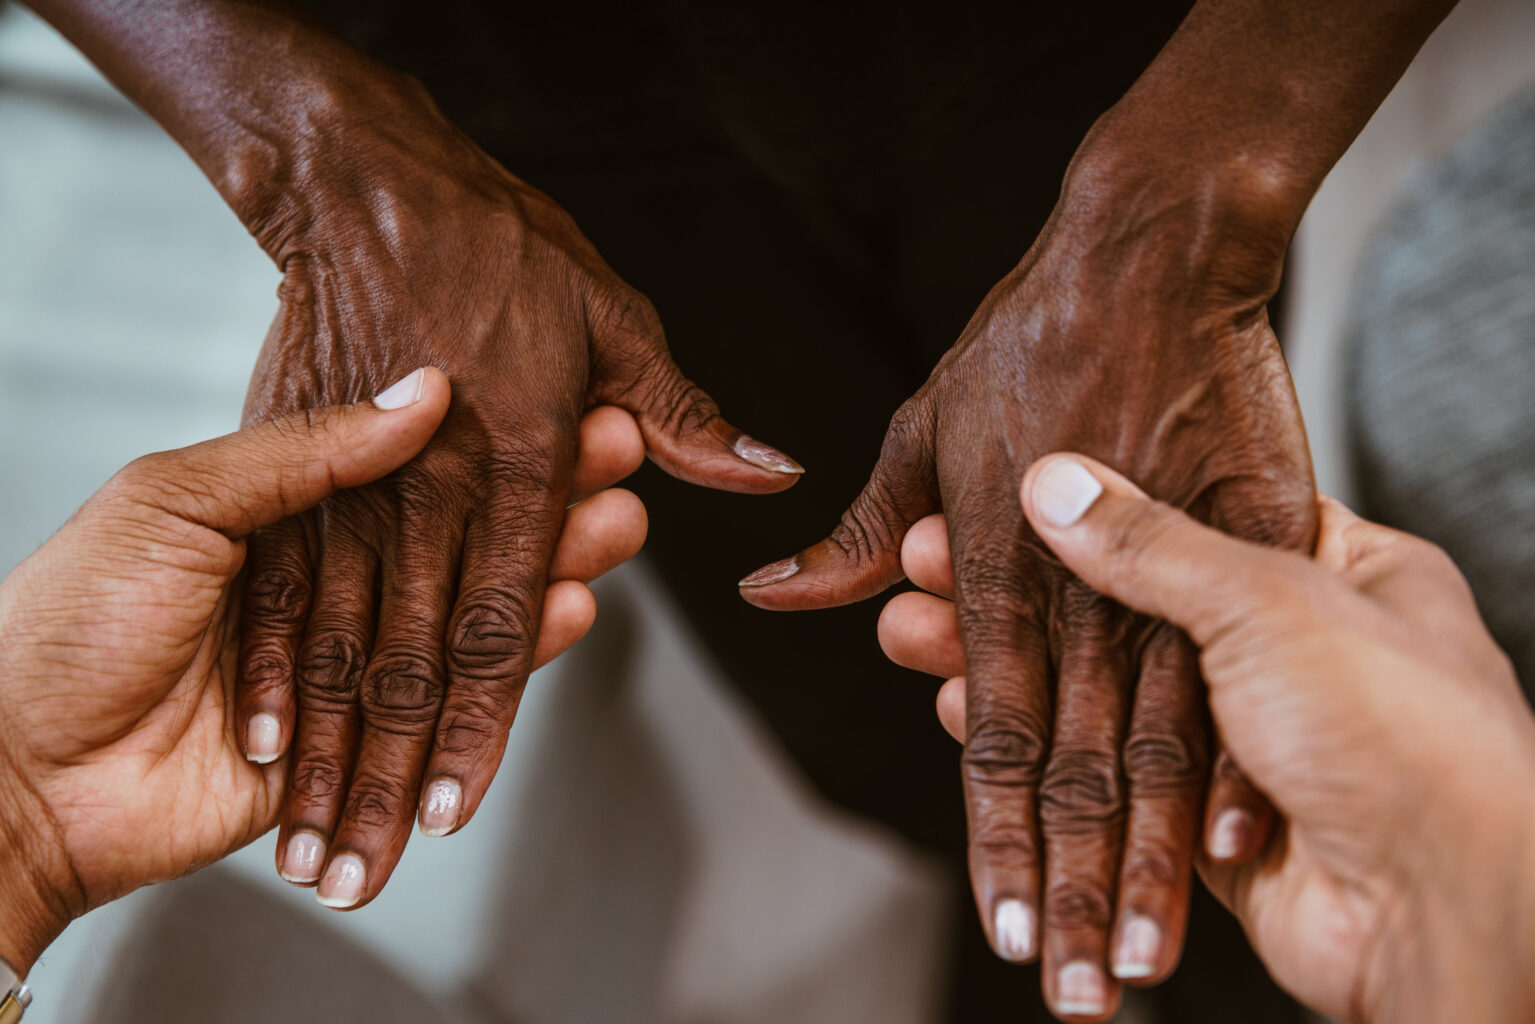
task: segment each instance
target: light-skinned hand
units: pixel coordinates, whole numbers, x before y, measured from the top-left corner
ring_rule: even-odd
[[[177,877],[219,859],[269,830],[276,821],[289,764],[248,761],[234,702],[240,623],[237,582],[251,531],[299,513],[338,490],[374,481],[399,468],[426,445],[449,407],[449,382],[438,370],[414,372],[375,401],[301,413],[188,448],[144,457],[114,476],[56,535],[0,583],[0,914],[0,956],[23,973],[70,919],[148,883]],[[593,622],[594,604],[584,584],[637,552],[646,529],[644,509],[628,491],[598,489],[635,468],[644,451],[633,419],[617,409],[598,409],[585,418],[576,486],[594,494],[570,511],[551,566],[536,661],[547,662],[577,641]]]
[[[1243,769],[1273,801],[1284,821],[1256,861],[1244,867],[1202,863],[1204,880],[1237,916],[1275,979],[1304,1003],[1337,1019],[1368,1021],[1514,1020],[1535,1004],[1527,979],[1535,861],[1531,857],[1532,801],[1520,780],[1535,770],[1535,726],[1508,661],[1487,634],[1465,581],[1442,551],[1427,542],[1360,519],[1323,497],[1316,560],[1240,542],[1151,499],[1121,476],[1085,456],[1052,455],[1034,464],[1021,485],[1022,506],[1029,523],[1063,564],[1100,593],[1186,630],[1197,647],[1217,728]],[[935,515],[913,527],[902,550],[906,572],[929,593],[902,594],[888,603],[880,624],[880,642],[893,661],[949,679],[938,696],[939,718],[958,740],[966,734],[965,665],[955,614],[944,521]],[[1117,920],[1110,964],[1116,977],[1134,983],[1158,977],[1173,957],[1130,906]]]

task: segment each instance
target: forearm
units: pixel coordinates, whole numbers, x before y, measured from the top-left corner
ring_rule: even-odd
[[[345,164],[358,155],[354,137],[361,126],[387,124],[403,109],[434,117],[425,95],[411,80],[369,59],[300,12],[283,3],[234,0],[29,0],[31,6],[83,51],[122,92],[157,120],[194,160],[270,255],[279,258],[285,239],[304,229],[331,182],[346,180]]]
[[[1205,205],[1199,215],[1224,217],[1250,241],[1281,255],[1317,188],[1395,84],[1425,40],[1454,5],[1454,0],[1201,0],[1127,95],[1098,122],[1079,151],[1067,189],[1087,194],[1113,193],[1120,206],[1133,203],[1151,211],[1184,198]]]

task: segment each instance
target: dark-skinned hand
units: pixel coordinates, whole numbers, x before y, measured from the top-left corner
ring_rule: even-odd
[[[1148,491],[1239,537],[1308,550],[1316,524],[1309,458],[1293,389],[1264,307],[1276,281],[1284,246],[1232,246],[1199,212],[1157,203],[1103,203],[1082,172],[1021,264],[991,291],[963,334],[918,393],[895,414],[870,482],[827,539],[744,580],[743,596],[766,609],[809,609],[866,599],[901,579],[901,541],[914,523],[937,510],[945,513],[970,696],[963,766],[974,894],[997,954],[1017,962],[1043,955],[1046,999],[1058,1014],[1093,1021],[1113,1013],[1118,991],[1108,975],[1112,937],[1136,922],[1145,952],[1113,966],[1120,980],[1156,982],[1173,970],[1181,950],[1194,853],[1203,825],[1213,855],[1238,862],[1260,846],[1271,812],[1232,768],[1215,770],[1202,823],[1212,759],[1196,661],[1186,637],[1095,594],[1064,568],[1028,527],[1016,500],[1018,483],[1035,458],[1062,447],[1083,451],[1144,482]]]
[[[355,192],[315,195],[291,232],[281,217],[261,241],[283,266],[282,305],[253,378],[246,419],[254,423],[292,409],[348,399],[418,362],[440,366],[454,379],[455,402],[438,434],[418,458],[385,481],[331,498],[314,513],[253,537],[239,708],[250,729],[252,757],[273,758],[291,749],[290,787],[282,823],[283,842],[322,843],[325,864],[318,895],[329,906],[361,906],[379,892],[405,845],[414,816],[427,836],[453,833],[472,817],[499,763],[537,643],[540,606],[552,548],[571,495],[580,416],[596,403],[619,405],[634,414],[651,459],[690,482],[745,492],[778,491],[795,481],[799,466],[731,426],[671,361],[651,304],[608,269],[568,216],[545,196],[513,177],[425,107],[416,119],[400,118],[370,128],[371,148],[351,154],[364,183]],[[339,889],[341,857],[364,881]],[[313,883],[308,871],[289,880]]]

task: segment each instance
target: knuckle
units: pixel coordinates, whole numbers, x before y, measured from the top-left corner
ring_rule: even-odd
[[[354,778],[348,796],[344,824],[358,830],[374,832],[387,831],[399,827],[410,805],[406,786],[398,780],[371,773]]]
[[[307,611],[311,595],[311,583],[307,573],[302,572],[291,555],[286,556],[274,554],[274,561],[264,566],[249,577],[244,590],[242,612],[256,629],[292,627],[302,622]]]
[[[1113,902],[1106,885],[1084,879],[1071,879],[1051,886],[1046,894],[1043,907],[1046,928],[1070,931],[1089,930],[1107,931],[1111,926],[1113,915]]]
[[[301,698],[312,705],[342,704],[350,705],[356,702],[367,660],[363,647],[355,636],[341,631],[329,631],[316,636],[304,649],[299,672]]]
[[[466,758],[476,762],[486,758],[501,745],[510,727],[510,718],[515,713],[517,697],[504,697],[485,694],[464,694],[455,696],[455,706],[443,715],[438,732],[437,748],[440,752]]]
[[[963,771],[967,782],[991,787],[1034,788],[1039,785],[1047,747],[1046,734],[1043,725],[1031,716],[1015,713],[1003,716],[995,716],[979,724],[969,737],[962,758]]]
[[[292,683],[294,677],[292,660],[285,644],[262,638],[248,638],[242,656],[241,680],[246,687],[255,690],[281,689]]]
[[[499,678],[516,669],[515,662],[531,651],[533,643],[530,611],[517,593],[508,592],[504,594],[471,596],[458,613],[450,630],[450,640],[447,652],[449,673],[480,680]]]
[[[1123,750],[1124,772],[1135,795],[1159,795],[1196,786],[1206,775],[1208,763],[1207,743],[1201,728],[1197,736],[1174,730],[1145,728],[1133,731]]]
[[[1054,834],[1100,833],[1118,826],[1124,817],[1124,788],[1116,759],[1103,751],[1087,749],[1057,750],[1051,757],[1040,784],[1041,821]]]
[[[289,782],[290,788],[295,795],[315,803],[330,804],[338,800],[346,786],[348,773],[341,763],[328,757],[306,756],[298,759],[294,764]]]
[[[398,652],[390,652],[376,658],[364,677],[361,694],[361,702],[365,718],[382,728],[415,731],[434,724],[446,688],[440,669],[430,660],[417,654]]]
[[[518,491],[549,492],[556,475],[558,454],[565,446],[552,426],[546,430],[525,429],[520,431],[500,430],[492,437],[490,446],[480,462],[480,471],[486,481]]]
[[[1123,882],[1126,887],[1133,886],[1138,888],[1167,890],[1180,886],[1188,874],[1190,859],[1188,855],[1180,856],[1164,841],[1140,837],[1134,842],[1126,853],[1123,870]]]

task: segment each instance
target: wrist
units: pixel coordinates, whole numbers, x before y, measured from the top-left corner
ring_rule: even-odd
[[[0,786],[6,791],[0,794],[0,957],[23,978],[39,956],[76,915],[83,899],[78,898],[78,885],[59,885],[60,866],[67,863],[52,835],[51,816],[24,784],[15,782],[13,773],[6,772]]]
[[[1421,804],[1420,829],[1397,845],[1404,853],[1398,910],[1383,927],[1361,997],[1362,1018],[1369,1021],[1520,1020],[1535,1003],[1535,975],[1528,969],[1535,961],[1535,910],[1535,797],[1513,792],[1502,782],[1535,772],[1535,746],[1523,721],[1514,744],[1525,749],[1507,760],[1509,775],[1496,768],[1503,735],[1480,736],[1479,761],[1462,760],[1458,773],[1449,766],[1437,774],[1439,792]],[[1475,762],[1483,769],[1470,779],[1463,766]],[[1470,785],[1443,786],[1447,777]]]

